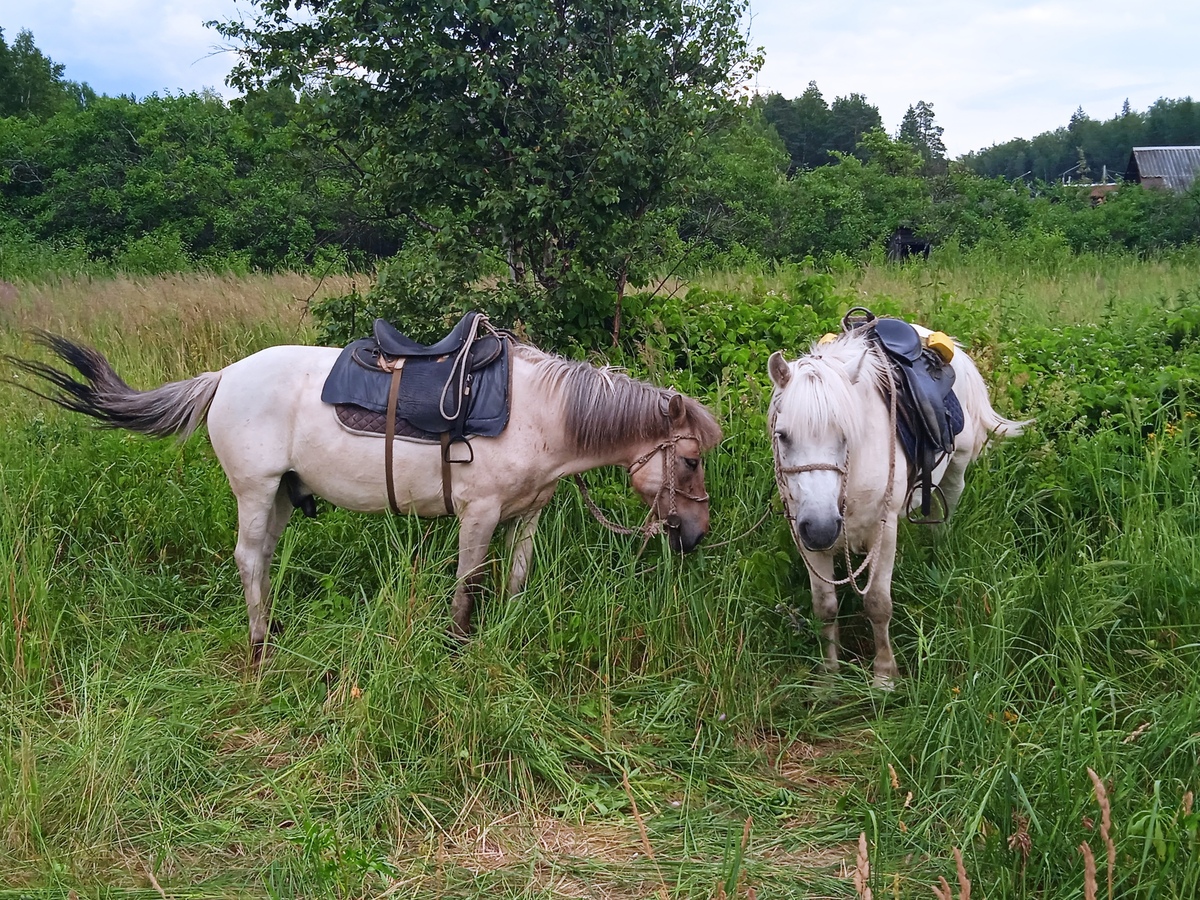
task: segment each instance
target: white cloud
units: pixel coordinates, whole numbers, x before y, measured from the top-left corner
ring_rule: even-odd
[[[918,100],[932,102],[948,148],[955,154],[1062,126],[1080,104],[1096,119],[1116,115],[1127,96],[1135,108],[1144,109],[1161,96],[1179,97],[1200,93],[1200,55],[1193,46],[1200,31],[1200,4],[1192,0],[1160,0],[1154,7],[1131,7],[1115,0],[1097,0],[1085,7],[1063,1],[930,0],[916,7],[877,0],[838,4],[805,0],[752,0],[751,40],[766,47],[767,60],[756,87],[796,97],[814,79],[828,100],[857,91],[879,107],[888,130],[895,131],[906,108]],[[249,7],[231,0],[29,0],[17,10],[0,6],[0,24],[10,41],[21,27],[31,29],[42,51],[67,66],[67,76],[109,94],[213,88],[232,96],[223,80],[236,59],[230,52],[216,52],[221,36],[203,26],[205,20],[234,18]]]
[[[1166,0],[1150,10],[1104,0],[1081,7],[1064,2],[966,3],[943,0],[915,8],[869,0],[849,9],[793,0],[752,0],[751,40],[766,47],[767,60],[758,82],[759,89],[796,96],[814,79],[827,99],[857,91],[879,107],[887,127],[894,132],[906,108],[920,99],[933,103],[948,148],[955,154],[1062,126],[1080,104],[1096,119],[1114,116],[1127,96],[1136,108],[1145,108],[1160,96],[1180,97],[1195,93],[1200,77],[1200,57],[1191,46],[1200,30],[1200,3]]]
[[[208,86],[232,95],[223,81],[234,60],[230,54],[211,56],[221,37],[202,24],[207,20],[231,17],[237,10],[232,0],[45,0],[25,5],[20,14],[0,13],[0,23],[10,41],[22,27],[33,32],[37,46],[57,62],[66,64],[66,77],[90,83],[95,89],[108,94],[134,93],[140,96],[155,92],[199,90]]]

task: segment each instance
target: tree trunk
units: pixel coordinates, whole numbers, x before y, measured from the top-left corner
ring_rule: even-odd
[[[620,336],[622,307],[623,296],[627,285],[627,278],[628,258],[622,264],[616,278],[616,301],[612,331],[612,344],[614,348],[618,346]]]
[[[506,255],[511,281],[516,286],[523,284],[526,278],[526,267],[522,252],[523,248],[519,241],[509,237],[502,227],[501,236]]]

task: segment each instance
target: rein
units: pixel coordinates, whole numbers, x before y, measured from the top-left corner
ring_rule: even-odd
[[[874,564],[878,557],[887,520],[887,509],[894,488],[896,441],[897,393],[891,366],[884,361],[884,369],[888,377],[889,411],[889,424],[888,475],[878,533],[875,540],[857,569],[853,567],[845,521],[845,509],[848,479],[849,449],[843,464],[819,463],[785,467],[780,464],[780,455],[775,426],[778,416],[778,408],[773,412],[770,421],[776,481],[784,506],[784,515],[793,525],[789,530],[810,574],[822,582],[835,588],[849,584],[858,595],[865,596],[872,586],[875,573]],[[833,471],[838,473],[842,480],[838,506],[843,525],[842,541],[847,575],[841,579],[829,579],[816,570],[810,562],[794,526],[795,519],[788,506],[789,494],[784,476],[812,471]],[[860,588],[858,579],[864,571],[868,572],[866,584]],[[874,347],[869,347],[868,352],[875,353]]]

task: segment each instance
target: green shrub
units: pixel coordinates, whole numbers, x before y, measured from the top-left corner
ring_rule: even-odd
[[[194,269],[194,263],[185,249],[180,233],[168,228],[163,228],[127,242],[124,248],[113,258],[116,269],[132,274],[143,275],[155,275]]]

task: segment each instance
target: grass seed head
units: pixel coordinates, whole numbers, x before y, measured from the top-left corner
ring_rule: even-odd
[[[1084,894],[1085,900],[1096,900],[1097,895],[1096,864],[1093,853],[1088,843],[1085,841],[1080,844],[1079,849],[1084,859]]]
[[[870,869],[866,836],[865,832],[860,832],[856,862],[856,866],[853,875],[853,880],[858,900],[873,900],[873,894],[869,885],[870,875]]]

